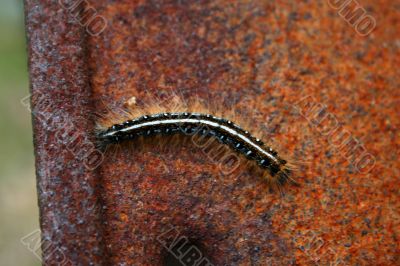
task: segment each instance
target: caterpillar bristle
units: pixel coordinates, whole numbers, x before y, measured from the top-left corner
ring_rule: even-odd
[[[156,143],[161,151],[175,148],[180,145],[197,144],[203,142],[207,142],[207,138],[214,134],[216,139],[211,145],[221,145],[213,150],[213,156],[225,158],[232,150],[242,156],[241,165],[263,173],[259,173],[267,183],[282,193],[282,187],[289,183],[296,186],[300,184],[291,177],[298,164],[289,159],[285,160],[281,159],[281,153],[277,152],[267,144],[263,142],[251,133],[260,131],[256,123],[233,108],[228,109],[218,105],[213,105],[203,100],[195,99],[183,99],[179,96],[172,93],[167,100],[154,99],[150,94],[143,96],[148,99],[142,99],[135,97],[130,98],[124,106],[106,116],[100,116],[100,121],[96,127],[96,136],[99,146],[104,149],[111,144],[122,150],[122,143],[129,142],[124,140],[135,138],[135,143],[141,143],[137,145],[129,145],[135,149],[146,150]],[[218,126],[206,138],[198,132],[191,134],[175,134],[169,135],[166,131],[170,125],[176,131],[178,127],[171,122],[167,127],[165,121],[180,121],[184,124],[183,129],[195,130],[186,126],[187,120],[194,124],[196,120],[203,121],[209,126],[216,124],[221,128],[225,130],[223,134],[219,132]],[[151,117],[157,113],[161,118],[153,118],[152,122],[128,122],[141,117]],[[183,119],[185,113],[196,117],[191,120]],[[171,114],[179,114],[180,119],[171,119]],[[121,134],[121,141],[111,134]],[[134,135],[140,133],[140,137],[129,137]],[[112,130],[117,124],[120,129]],[[232,147],[227,151],[226,146]],[[133,127],[132,123],[136,126],[137,130]],[[143,131],[146,126],[150,128]]]

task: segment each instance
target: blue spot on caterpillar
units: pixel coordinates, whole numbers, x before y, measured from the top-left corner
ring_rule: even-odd
[[[160,113],[145,115],[116,124],[97,132],[97,137],[102,145],[117,144],[124,141],[133,140],[137,138],[158,135],[185,134],[189,135],[198,134],[203,136],[216,138],[219,142],[228,146],[238,153],[255,162],[263,170],[267,171],[275,180],[278,185],[282,185],[289,181],[295,184],[297,183],[290,177],[290,170],[285,159],[280,158],[277,152],[263,143],[260,139],[254,137],[250,133],[231,121],[226,119],[207,114],[188,112],[165,112]]]

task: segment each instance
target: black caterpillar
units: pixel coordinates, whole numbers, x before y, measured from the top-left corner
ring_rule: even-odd
[[[268,171],[272,177],[276,178],[278,183],[282,185],[288,180],[293,180],[289,177],[290,171],[285,160],[279,157],[277,152],[263,143],[260,139],[254,137],[248,132],[229,120],[208,114],[184,112],[179,112],[175,113],[163,113],[146,115],[114,125],[97,133],[98,140],[104,145],[119,143],[123,141],[130,140],[143,136],[178,134],[184,134],[189,135],[198,134],[205,136],[217,138],[221,142],[237,152],[245,156],[247,159],[255,161],[259,167]]]

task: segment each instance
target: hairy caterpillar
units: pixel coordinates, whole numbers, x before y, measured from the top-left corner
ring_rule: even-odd
[[[102,146],[117,144],[127,141],[133,141],[148,138],[173,135],[189,136],[196,135],[203,137],[212,138],[216,139],[220,144],[225,145],[248,160],[254,163],[262,172],[262,176],[268,181],[278,186],[282,186],[289,181],[292,183],[297,184],[290,176],[291,172],[291,167],[289,163],[278,155],[276,151],[264,143],[261,139],[257,138],[230,119],[218,116],[207,111],[206,107],[197,101],[197,102],[182,106],[181,104],[169,104],[169,106],[162,106],[158,104],[139,108],[136,104],[136,100],[134,97],[127,103],[131,108],[124,112],[123,118],[119,117],[106,120],[101,123],[96,134],[97,139]],[[182,101],[174,97],[172,103],[181,103]]]

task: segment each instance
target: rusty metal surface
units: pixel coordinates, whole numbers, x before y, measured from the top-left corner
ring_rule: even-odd
[[[56,3],[26,3],[32,89],[33,94],[43,94],[50,99],[51,108],[45,110],[53,116],[72,120],[77,130],[88,136],[93,132],[92,121],[86,119],[94,112],[104,112],[106,106],[117,107],[133,96],[158,95],[162,92],[177,92],[185,97],[196,97],[250,114],[249,119],[264,126],[267,133],[283,150],[312,162],[297,173],[301,187],[288,187],[285,198],[267,189],[267,185],[249,171],[223,178],[214,163],[188,144],[166,152],[156,146],[151,150],[122,149],[110,156],[93,172],[83,166],[84,158],[74,156],[54,134],[50,128],[34,117],[35,144],[43,237],[58,246],[74,265],[100,264],[111,265],[164,265],[167,252],[158,238],[171,228],[190,239],[214,265],[329,265],[350,265],[359,264],[394,265],[399,259],[399,171],[398,153],[399,75],[399,55],[398,32],[399,4],[394,1],[363,1],[362,5],[378,20],[377,28],[368,37],[361,37],[324,1],[266,1],[99,1],[90,4],[107,20],[107,28],[97,36],[89,36]],[[367,175],[350,164],[319,131],[295,105],[307,96],[312,103],[322,104],[377,159],[374,166]],[[50,255],[47,264],[55,264],[55,258]]]
[[[69,14],[61,9],[56,1],[27,1],[25,5],[28,40],[29,64],[32,98],[33,126],[36,163],[37,184],[40,210],[40,220],[44,254],[43,258],[46,265],[58,265],[65,262],[69,265],[83,265],[98,264],[103,261],[102,234],[96,189],[96,176],[94,172],[87,169],[84,165],[85,147],[79,147],[83,154],[74,154],[66,147],[77,140],[74,138],[84,139],[92,129],[92,121],[86,117],[91,113],[90,104],[91,94],[88,82],[84,32],[82,28],[69,18]]]

